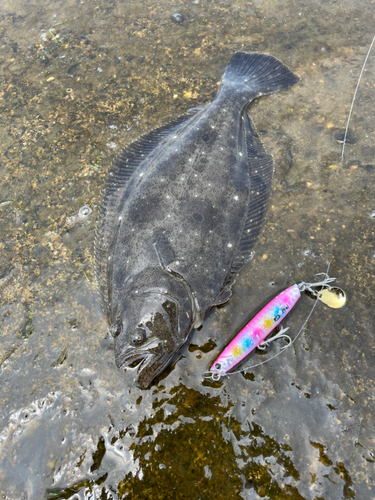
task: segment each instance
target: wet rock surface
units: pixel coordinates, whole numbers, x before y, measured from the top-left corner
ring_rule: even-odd
[[[113,2],[102,4],[68,2],[39,6],[19,1],[2,3],[0,10],[1,45],[0,202],[0,489],[2,499],[185,499],[256,498],[317,500],[370,499],[375,497],[374,438],[374,321],[373,292],[375,283],[374,212],[374,105],[375,53],[370,54],[353,109],[344,162],[337,132],[344,131],[351,101],[371,37],[373,5],[349,1],[345,6],[315,2],[295,5],[273,2],[184,2],[180,8],[185,20],[179,25],[170,21],[178,6],[170,2]],[[231,301],[211,313],[200,332],[195,331],[176,362],[145,391],[134,386],[135,372],[116,369],[112,341],[101,314],[93,272],[93,240],[104,175],[120,148],[144,132],[212,99],[224,68],[235,50],[262,51],[277,56],[302,78],[299,84],[285,92],[253,103],[252,119],[276,165],[271,200],[265,228],[255,250],[254,259],[243,269],[234,286]],[[328,265],[339,286],[345,290],[349,299],[344,309],[332,310],[320,303],[298,340],[281,356],[264,365],[216,382],[203,381],[202,374],[238,330],[272,297],[293,282],[308,281]],[[312,300],[305,294],[284,324],[296,335],[312,307]],[[254,353],[247,364],[255,364],[278,351],[272,344],[268,354]]]

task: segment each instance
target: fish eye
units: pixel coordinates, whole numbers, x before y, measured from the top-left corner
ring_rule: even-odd
[[[121,333],[122,329],[122,325],[120,324],[113,324],[109,329],[110,334],[115,338]]]
[[[138,345],[142,343],[145,339],[146,337],[146,333],[144,329],[138,327],[132,334],[131,337],[131,341],[134,345]]]

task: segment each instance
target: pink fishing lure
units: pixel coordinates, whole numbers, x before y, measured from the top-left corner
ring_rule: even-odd
[[[210,372],[213,372],[213,379],[217,380],[241,361],[265,339],[270,333],[285,317],[291,310],[301,296],[299,285],[295,284],[282,292],[273,299],[245,326],[222,352],[210,368]]]

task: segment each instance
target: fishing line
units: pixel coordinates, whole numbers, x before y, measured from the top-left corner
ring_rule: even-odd
[[[355,90],[353,98],[350,109],[346,127],[343,144],[342,149],[341,159],[343,163],[345,145],[349,126],[349,124],[356,96],[362,76],[365,67],[372,48],[375,41],[375,35],[374,37],[368,51],[363,65],[360,74]]]

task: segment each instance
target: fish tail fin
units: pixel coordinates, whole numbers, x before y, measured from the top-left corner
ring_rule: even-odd
[[[226,69],[223,79],[223,84],[228,84],[240,85],[255,96],[271,94],[286,88],[296,83],[299,79],[296,75],[287,68],[281,61],[274,57],[267,54],[257,53],[236,52],[232,57]]]

